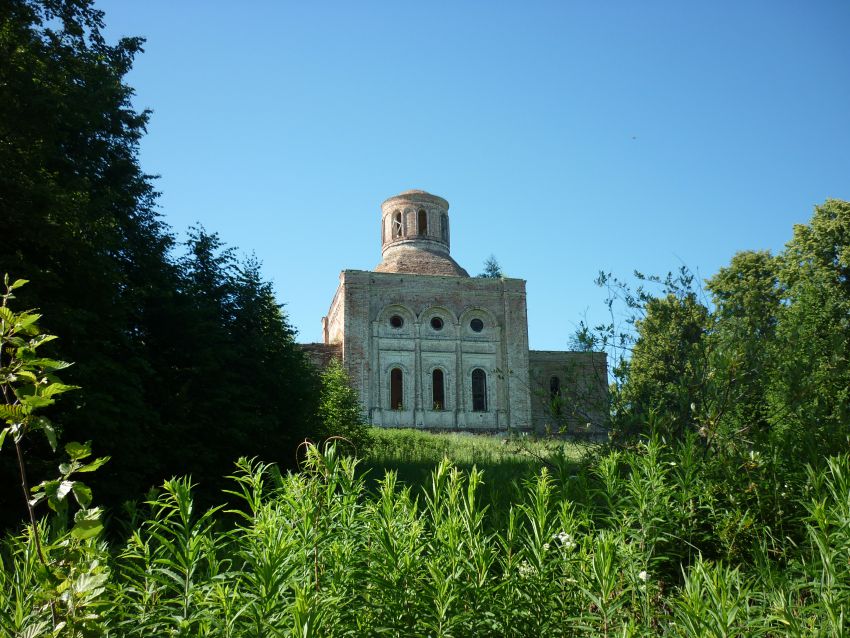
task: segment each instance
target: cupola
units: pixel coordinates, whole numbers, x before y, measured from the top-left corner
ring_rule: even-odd
[[[409,190],[384,200],[381,206],[382,261],[376,268],[376,272],[394,272],[469,277],[468,273],[450,257],[449,203],[444,199],[421,190]]]

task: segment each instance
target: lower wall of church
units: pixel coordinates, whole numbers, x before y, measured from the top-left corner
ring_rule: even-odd
[[[445,410],[391,410],[379,408],[373,408],[370,412],[370,422],[377,427],[412,428],[443,430],[463,430],[504,431],[510,428],[506,411],[498,410],[490,412],[475,412],[471,413]]]

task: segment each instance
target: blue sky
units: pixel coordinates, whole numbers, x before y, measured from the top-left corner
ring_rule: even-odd
[[[127,81],[136,89],[136,106],[154,111],[140,151],[143,169],[159,176],[161,213],[179,235],[198,220],[229,244],[258,255],[302,341],[316,341],[342,269],[372,269],[380,260],[380,202],[401,191],[419,187],[450,201],[453,257],[474,275],[493,253],[509,276],[527,279],[530,347],[564,350],[578,320],[603,318],[603,292],[592,284],[597,271],[664,273],[685,264],[707,278],[741,249],[780,249],[791,236],[793,224],[807,222],[815,205],[830,197],[850,199],[850,2],[685,2],[200,2],[101,0],[109,39],[138,34],[148,41]]]

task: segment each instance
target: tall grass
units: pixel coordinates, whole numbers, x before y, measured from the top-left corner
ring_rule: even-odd
[[[604,454],[588,463],[585,480],[559,475],[545,462],[519,484],[517,498],[494,528],[482,489],[488,482],[487,470],[464,470],[447,458],[433,465],[426,485],[404,485],[394,470],[383,473],[372,492],[356,459],[339,455],[337,448],[308,448],[302,472],[281,476],[273,466],[242,460],[231,479],[240,508],[197,511],[190,479],[171,480],[141,510],[123,545],[102,556],[108,569],[80,563],[100,580],[97,587],[81,582],[86,632],[61,627],[57,635],[150,636],[758,636],[845,636],[850,599],[850,455],[834,456],[821,468],[810,468],[797,490],[788,488],[783,497],[789,512],[800,512],[788,525],[800,535],[778,540],[763,526],[745,552],[739,536],[716,537],[728,525],[728,502],[717,494],[715,469],[701,460],[692,441],[670,446],[652,438],[629,450]],[[50,577],[39,569],[31,533],[7,539],[0,554],[0,634],[11,636],[44,636],[50,627]],[[46,527],[39,530],[51,548],[57,544]],[[57,592],[68,602],[75,592]],[[92,552],[85,551],[80,560],[91,561]]]
[[[566,479],[578,475],[581,460],[593,446],[556,439],[539,439],[523,436],[511,438],[486,434],[452,433],[438,434],[420,430],[372,428],[370,432],[370,448],[360,464],[368,489],[374,490],[388,469],[394,471],[398,481],[417,490],[430,484],[433,469],[445,459],[461,470],[468,473],[476,468],[485,472],[477,491],[482,503],[487,506],[486,523],[497,529],[504,525],[511,506],[521,498],[524,481],[534,477],[544,466],[560,479],[559,486],[568,484]]]

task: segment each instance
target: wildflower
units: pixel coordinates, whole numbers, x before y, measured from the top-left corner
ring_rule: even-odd
[[[572,549],[576,544],[573,539],[571,535],[567,533],[562,531],[555,535],[553,539],[557,540],[561,545],[563,547],[567,549]]]
[[[526,578],[533,574],[535,570],[533,566],[529,565],[527,561],[524,560],[519,564],[518,569],[519,577]]]
[[[550,549],[550,545],[549,543],[545,543],[543,546],[543,550],[546,551],[547,551]]]
[[[646,571],[645,570],[641,570],[638,575],[638,578],[642,581],[646,582],[648,576]]]

